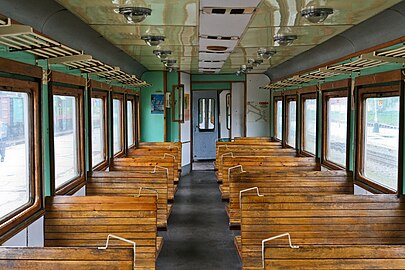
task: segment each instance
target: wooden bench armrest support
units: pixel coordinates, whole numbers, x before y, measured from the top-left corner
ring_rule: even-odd
[[[265,246],[266,242],[272,241],[272,240],[287,236],[289,241],[289,245],[291,249],[292,248],[296,249],[300,247],[297,245],[292,245],[292,243],[290,233],[285,233],[283,234],[282,234],[275,236],[262,240],[262,264],[263,270],[265,267]]]
[[[106,242],[106,245],[103,247],[98,247],[98,249],[103,250],[104,250],[108,249],[110,238],[114,238],[128,243],[133,245],[133,264],[133,269],[135,270],[136,266],[136,243],[133,241],[111,234],[108,234]]]

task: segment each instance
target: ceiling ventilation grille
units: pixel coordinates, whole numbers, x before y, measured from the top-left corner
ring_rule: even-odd
[[[199,36],[204,39],[219,40],[239,40],[239,37],[235,36],[218,36],[204,35]]]
[[[214,7],[216,8],[208,7],[204,7],[202,10],[203,14],[219,14],[226,15],[224,14],[236,15],[249,14],[253,14],[255,10],[256,9],[251,7],[243,8],[226,8]]]

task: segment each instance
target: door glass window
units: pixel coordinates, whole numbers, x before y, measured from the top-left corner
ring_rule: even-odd
[[[133,104],[132,100],[128,100],[127,103],[127,132],[128,142],[128,146],[130,146],[134,145],[134,115]]]
[[[215,100],[211,98],[200,98],[199,101],[198,120],[199,119],[198,127],[200,131],[207,131],[214,130],[215,128]]]

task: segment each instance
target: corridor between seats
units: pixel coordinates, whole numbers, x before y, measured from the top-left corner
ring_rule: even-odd
[[[228,223],[228,218],[225,210],[225,206],[222,201],[216,180],[214,171],[194,171],[189,175],[182,177],[176,194],[172,212],[168,224],[168,231],[160,233],[165,237],[164,245],[157,261],[157,269],[162,270],[176,269],[177,270],[185,269],[189,270],[194,269],[219,269],[223,270],[228,269],[241,269],[241,263],[234,245],[233,240],[236,232],[229,230]]]

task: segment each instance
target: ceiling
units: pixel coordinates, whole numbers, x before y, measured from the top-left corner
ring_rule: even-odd
[[[238,71],[241,64],[246,64],[249,58],[256,58],[258,48],[276,49],[277,53],[272,59],[255,68],[253,72],[263,73],[271,66],[275,66],[319,44],[401,1],[402,0],[367,0],[363,1],[347,0],[253,0],[248,1],[230,0],[156,0],[56,0],[61,4],[88,24],[115,45],[123,50],[150,70],[163,70],[163,64],[153,53],[156,47],[148,47],[140,37],[145,34],[162,35],[166,37],[165,42],[158,49],[173,50],[171,59],[176,59],[180,70],[191,72],[198,72],[201,65],[200,60],[221,60],[222,64],[215,63],[211,66],[221,68],[220,73],[232,73]],[[113,9],[126,6],[135,6],[148,7],[152,9],[152,15],[139,24],[129,24],[121,14],[117,14]],[[301,17],[300,12],[303,8],[310,6],[334,8],[334,14],[321,24],[311,24]],[[204,14],[199,10],[204,7],[234,7],[255,7],[255,12],[248,17],[244,14],[231,16],[216,14]],[[277,34],[294,34],[299,37],[291,46],[283,47],[274,44],[273,37]],[[206,45],[215,45],[222,42],[228,43],[229,54],[214,54],[206,53],[206,49],[201,49]],[[202,30],[206,34],[236,36],[237,40],[204,40],[199,36]],[[217,21],[222,23],[212,23]]]

